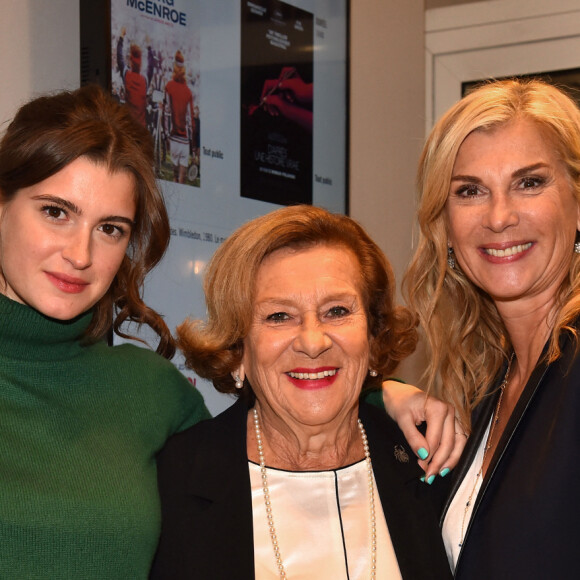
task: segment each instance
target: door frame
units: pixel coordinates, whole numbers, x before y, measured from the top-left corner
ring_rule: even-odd
[[[461,98],[462,82],[521,74],[529,74],[576,68],[580,68],[580,6],[578,0],[526,0],[524,15],[521,0],[491,0],[456,6],[431,9],[425,12],[426,80],[426,133],[430,130],[434,122],[454,103]]]

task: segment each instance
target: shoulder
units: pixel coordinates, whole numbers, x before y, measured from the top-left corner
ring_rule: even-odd
[[[113,346],[108,346],[102,342],[94,346],[93,355],[99,357],[103,357],[107,365],[112,366],[121,371],[124,369],[132,374],[143,375],[154,378],[156,380],[161,377],[179,383],[187,382],[184,376],[178,370],[173,363],[150,349],[127,343]]]
[[[530,397],[537,398],[542,401],[552,400],[558,407],[560,413],[567,414],[573,413],[578,414],[580,407],[580,391],[577,387],[580,377],[580,331],[578,338],[565,330],[560,337],[561,356],[553,362],[547,362],[548,346],[547,344],[541,357],[525,387],[523,395]],[[578,332],[578,320],[574,324]],[[566,405],[561,405],[561,401],[566,401]],[[522,395],[521,399],[526,399]]]
[[[236,403],[215,417],[201,421],[186,429],[172,436],[167,442],[161,455],[168,458],[174,454],[181,455],[183,451],[191,450],[197,447],[203,448],[206,443],[211,443],[211,448],[216,449],[223,441],[227,444],[237,437],[241,437],[245,433],[248,408],[244,401],[237,401]]]
[[[580,328],[578,328],[580,321],[577,320],[574,324],[578,336],[576,337],[569,332],[563,332],[559,342],[563,353],[556,363],[552,363],[551,367],[556,367],[566,375],[573,374],[577,379],[577,376],[580,372]]]
[[[211,472],[222,473],[226,477],[240,461],[245,464],[247,460],[245,452],[247,407],[244,402],[240,401],[214,418],[201,421],[169,438],[157,456],[159,484],[162,491],[166,489],[174,490],[176,485],[181,485],[179,481],[185,482],[193,474],[205,473],[209,462],[211,465]],[[197,484],[202,485],[201,479],[197,477]]]
[[[142,408],[150,408],[152,413],[158,416],[166,415],[171,418],[170,434],[182,430],[197,422],[210,416],[200,393],[177,368],[173,363],[149,349],[129,344],[123,344],[111,347],[104,344],[94,346],[93,355],[100,359],[100,366],[104,369],[101,374],[103,380],[109,380],[120,387],[127,398],[138,397]]]

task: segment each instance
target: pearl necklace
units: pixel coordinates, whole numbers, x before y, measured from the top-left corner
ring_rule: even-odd
[[[504,378],[500,386],[500,394],[497,402],[483,454],[482,462],[481,466],[476,475],[474,484],[465,506],[462,520],[461,533],[459,544],[459,548],[463,546],[465,526],[467,515],[473,499],[479,480],[482,475],[486,457],[488,452],[491,448],[493,440],[494,429],[499,420],[502,400],[504,392],[508,383],[511,368],[515,353],[512,353],[511,357],[510,357]]]
[[[267,472],[265,462],[261,432],[257,410],[254,408],[253,413],[255,433],[259,458],[263,493],[267,519],[267,523],[277,566],[280,578],[285,579],[287,578],[281,555],[272,511],[271,500],[269,492]],[[362,422],[358,418],[358,426],[362,439],[367,470],[371,537],[371,566],[370,579],[375,580],[376,576],[376,523],[374,493],[374,484],[372,466],[368,441]]]

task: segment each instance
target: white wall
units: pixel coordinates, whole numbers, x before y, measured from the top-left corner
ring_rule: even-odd
[[[417,163],[424,139],[425,81],[424,40],[424,13],[423,0],[351,0],[351,76],[350,127],[351,134],[350,159],[350,214],[362,224],[385,252],[393,265],[398,283],[411,255],[415,206],[415,176]],[[422,368],[422,355],[416,355],[405,362],[397,374],[408,380],[416,381]]]
[[[61,89],[78,87],[80,82],[80,63],[79,6],[78,0],[0,0],[0,77],[2,84],[0,92],[0,123],[4,123],[21,103],[41,93]]]

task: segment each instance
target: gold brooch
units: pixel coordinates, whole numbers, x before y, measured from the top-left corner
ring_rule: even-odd
[[[402,445],[395,445],[394,450],[394,455],[397,460],[398,461],[402,463],[408,463],[409,461],[409,457],[405,449]]]

